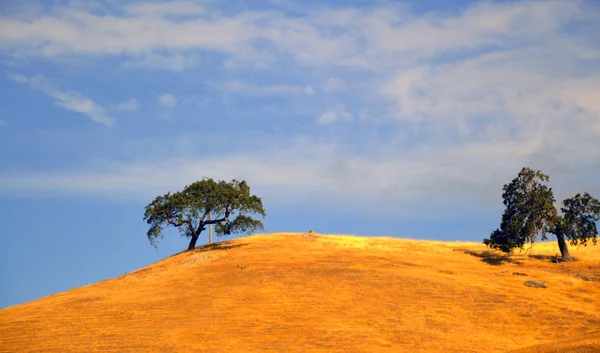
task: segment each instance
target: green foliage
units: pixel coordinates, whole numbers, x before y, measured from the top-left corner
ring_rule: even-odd
[[[546,232],[550,229],[556,218],[556,210],[553,205],[554,199],[552,189],[545,184],[550,178],[541,172],[527,168],[523,168],[517,177],[503,187],[503,202],[506,208],[502,217],[500,228],[492,232],[488,242],[490,247],[495,248],[507,253],[516,248],[522,248],[527,243],[533,242],[538,234],[546,240]]]
[[[590,238],[595,246],[598,232],[596,224],[600,219],[600,201],[599,201],[586,192],[582,195],[578,193],[571,198],[564,200],[562,210],[562,221],[558,225],[559,229],[570,241],[572,245],[582,244],[587,247],[587,242]]]
[[[523,168],[517,177],[503,187],[503,202],[506,208],[502,216],[500,228],[493,231],[489,239],[484,239],[484,244],[507,253],[516,248],[522,249],[526,243],[533,243],[539,234],[543,240],[547,239],[546,234],[551,232],[561,239],[565,237],[570,240],[572,245],[581,244],[586,245],[589,239],[596,243],[597,232],[596,223],[600,218],[600,202],[587,193],[577,195],[564,201],[561,216],[556,211],[552,189],[545,185],[549,180],[548,176],[539,171],[535,171],[529,168]]]
[[[250,214],[258,214],[264,218],[266,214],[260,198],[250,193],[250,188],[245,181],[233,180],[229,182],[222,181],[216,182],[212,179],[207,178],[187,186],[181,191],[158,196],[146,207],[144,219],[150,226],[147,235],[152,245],[156,246],[155,242],[158,237],[162,238],[165,225],[178,228],[182,235],[194,239],[190,244],[191,249],[200,233],[205,230],[207,225],[214,224],[217,236],[239,233],[245,233],[264,229],[261,221],[251,218]],[[212,220],[209,220],[209,215],[212,211]]]

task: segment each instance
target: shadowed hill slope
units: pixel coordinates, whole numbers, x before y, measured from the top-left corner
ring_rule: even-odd
[[[0,311],[0,351],[169,351],[271,351],[277,351],[504,352],[514,350],[521,352],[552,352],[564,349],[583,352],[600,351],[600,247],[572,248],[572,255],[580,261],[556,265],[550,259],[558,250],[554,243],[536,244],[528,255],[504,256],[475,243],[421,241],[404,239],[294,234],[269,234],[232,240],[181,253],[129,274]],[[532,288],[522,285],[528,279],[545,281],[547,288]]]

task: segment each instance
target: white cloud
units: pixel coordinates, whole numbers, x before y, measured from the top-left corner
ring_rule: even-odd
[[[566,101],[567,100],[581,109],[583,109],[592,113],[596,113],[600,114],[600,100],[599,96],[600,92],[600,73],[594,77],[590,76],[583,78],[571,79],[561,85],[562,92],[561,96],[564,96]]]
[[[275,96],[296,95],[300,95],[304,94],[312,96],[315,92],[313,87],[311,85],[307,86],[283,85],[269,85],[261,86],[242,82],[238,80],[233,80],[228,82],[220,88],[226,92],[254,96]]]
[[[275,11],[264,12],[254,11],[224,15],[206,16],[208,4],[194,1],[142,2],[92,10],[72,5],[55,5],[51,13],[32,12],[29,18],[17,17],[0,17],[0,50],[24,56],[56,57],[75,54],[129,56],[128,66],[180,70],[188,69],[198,64],[194,54],[201,50],[228,54],[227,64],[260,62],[260,67],[274,60],[286,60],[290,55],[300,64],[344,66],[380,71],[445,54],[455,55],[498,46],[517,47],[554,35],[561,27],[572,22],[593,18],[593,11],[586,11],[583,1],[558,0],[545,2],[525,0],[505,3],[478,2],[452,15],[431,13],[424,16],[416,16],[407,5],[384,5],[362,9],[322,10],[305,10],[308,16],[298,17]],[[265,41],[271,44],[268,49],[261,45]],[[598,48],[587,53],[597,56]]]
[[[159,193],[177,190],[204,175],[226,180],[234,178],[247,180],[253,188],[268,204],[324,202],[348,209],[363,211],[366,206],[378,208],[378,212],[400,215],[419,213],[426,214],[442,204],[465,200],[489,207],[499,204],[502,185],[514,177],[523,165],[539,168],[550,174],[552,186],[559,200],[576,192],[586,190],[594,194],[600,193],[600,184],[592,176],[594,170],[600,170],[600,161],[594,161],[593,151],[584,152],[589,146],[588,142],[567,150],[550,150],[551,159],[538,159],[539,154],[549,152],[541,139],[529,141],[501,141],[490,143],[472,143],[456,148],[448,148],[444,146],[413,149],[403,149],[399,146],[388,146],[379,156],[350,156],[342,153],[337,145],[321,141],[299,140],[280,142],[270,141],[271,147],[261,151],[236,153],[217,156],[198,156],[186,159],[173,158],[160,162],[136,162],[129,164],[115,164],[101,171],[77,170],[58,173],[0,175],[0,193],[23,192],[53,192],[149,199]],[[571,161],[574,154],[588,163],[584,171]],[[449,217],[463,211],[453,208],[434,217]]]
[[[123,101],[113,106],[114,109],[119,110],[137,110],[140,106],[139,102],[135,99],[129,99],[124,101]]]
[[[127,14],[135,16],[152,16],[161,17],[171,15],[182,15],[191,16],[203,14],[205,12],[205,8],[200,5],[200,1],[170,1],[161,3],[149,2],[138,2],[125,5],[124,9]]]
[[[525,1],[512,2],[481,2],[475,3],[456,15],[448,16],[434,14],[418,17],[411,14],[398,14],[379,11],[374,11],[356,22],[356,26],[360,26],[364,29],[369,57],[378,65],[391,66],[414,64],[420,60],[427,59],[447,53],[455,55],[464,53],[468,54],[476,50],[488,50],[494,46],[505,47],[525,47],[532,42],[537,42],[554,36],[555,31],[567,23],[590,17],[583,9],[583,2],[575,1]]]
[[[328,92],[334,92],[343,90],[347,88],[347,87],[346,83],[342,80],[337,78],[329,78],[323,85],[323,91]]]
[[[149,53],[137,58],[125,62],[123,66],[127,67],[145,69],[158,69],[177,72],[198,66],[199,60],[195,55],[187,54],[174,54],[166,55],[154,53]]]
[[[534,137],[541,134],[549,138],[568,131],[572,137],[561,136],[562,143],[571,144],[592,132],[585,127],[594,124],[600,108],[595,97],[600,84],[600,76],[596,74],[583,79],[566,77],[559,79],[544,72],[543,64],[536,68],[532,67],[519,55],[508,51],[501,54],[495,53],[453,63],[436,66],[418,66],[399,72],[382,86],[382,92],[396,105],[397,119],[430,124],[429,137],[442,138],[455,132],[459,134],[461,139],[468,141],[512,136],[520,138],[528,136]],[[528,54],[530,59],[544,61],[545,52]],[[566,59],[562,65],[572,65],[577,61]]]
[[[27,20],[11,18],[0,18],[0,37],[1,47],[22,56],[58,57],[62,55],[82,54],[93,55],[127,55],[135,57],[149,55],[147,60],[138,64],[146,65],[148,60],[159,60],[152,55],[164,51],[177,52],[194,49],[213,50],[221,52],[233,52],[242,48],[249,39],[255,37],[251,24],[253,17],[249,15],[209,20],[199,18],[192,20],[179,21],[147,12],[141,12],[125,16],[113,14],[102,15],[95,12],[59,5],[51,15],[31,18]],[[170,14],[168,9],[160,7],[165,11],[164,15]]]
[[[104,109],[92,100],[76,92],[58,90],[47,82],[43,76],[28,77],[17,74],[9,74],[9,78],[16,82],[23,84],[27,84],[34,88],[43,92],[55,99],[55,104],[65,109],[88,116],[90,118],[95,122],[109,126],[113,126],[116,124],[115,120],[111,116],[107,115]]]
[[[317,120],[317,124],[322,125],[326,125],[331,124],[336,122],[352,120],[353,114],[348,112],[344,106],[339,107],[335,108],[326,112],[319,116]]]
[[[179,70],[193,67],[198,63],[194,56],[185,55],[193,51],[209,51],[229,54],[233,59],[230,63],[240,63],[249,62],[248,58],[260,61],[263,65],[282,53],[295,57],[298,61],[309,64],[318,64],[324,61],[336,62],[353,57],[357,49],[356,39],[350,34],[335,36],[322,36],[319,30],[308,19],[292,18],[278,12],[250,12],[223,16],[197,17],[204,10],[193,2],[164,3],[139,2],[133,5],[116,6],[117,11],[112,14],[108,8],[103,11],[92,11],[69,5],[56,5],[51,13],[43,15],[37,13],[28,18],[0,17],[0,50],[24,57],[28,56],[52,58],[73,54],[127,56],[133,59],[127,61],[127,66]],[[267,51],[257,46],[256,40],[269,41],[275,45],[276,51]],[[183,19],[169,15],[189,16]]]
[[[172,94],[168,93],[164,94],[159,97],[159,102],[161,106],[169,108],[175,107],[178,103],[178,100],[176,96]]]
[[[330,93],[353,87],[346,101],[332,102],[325,100],[310,110],[318,126],[355,119],[346,106],[359,112],[355,123],[337,127],[360,129],[365,148],[355,155],[346,135],[322,148],[323,140],[289,148],[283,143],[274,143],[273,150],[251,153],[252,143],[227,156],[167,161],[163,164],[123,164],[101,173],[84,169],[49,175],[0,176],[1,184],[26,189],[30,186],[80,192],[125,191],[154,193],[186,184],[201,172],[218,178],[247,177],[276,198],[288,191],[307,198],[325,195],[383,198],[387,203],[435,202],[444,197],[500,200],[501,188],[524,165],[542,169],[550,175],[555,192],[566,194],[583,190],[599,193],[600,145],[600,48],[597,44],[600,22],[597,12],[586,10],[587,1],[527,1],[476,2],[459,12],[417,14],[407,5],[378,5],[337,10],[295,8],[306,16],[292,16],[279,11],[213,12],[208,3],[179,2],[171,8],[148,2],[137,3],[136,7],[115,5],[118,11],[91,11],[58,4],[50,13],[0,18],[0,49],[9,56],[55,58],[80,54],[123,56],[127,67],[157,68],[178,71],[197,66],[206,53],[217,53],[224,67],[236,73],[250,66],[255,84],[234,80],[212,87],[220,91],[254,97],[313,96],[317,88]],[[166,94],[158,101],[164,106],[177,106],[177,97]],[[316,86],[297,83],[297,77],[320,83]],[[280,75],[275,86],[271,80],[282,71],[291,75]],[[370,124],[379,125],[378,130],[369,132]],[[260,79],[267,69],[269,81]],[[181,10],[188,6],[198,6],[190,11]]]

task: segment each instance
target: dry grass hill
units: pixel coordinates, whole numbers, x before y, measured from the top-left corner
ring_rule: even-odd
[[[527,253],[505,256],[476,243],[424,241],[402,239],[296,234],[272,234],[246,237],[202,247],[190,252],[183,252],[127,275],[0,310],[0,351],[17,352],[138,352],[142,351],[165,352],[207,351],[212,352],[333,352],[510,352],[600,352],[600,246],[572,249],[571,254],[579,260],[573,263],[555,264],[550,259],[559,251],[554,243],[537,244]],[[548,288],[524,287],[524,281],[533,279],[545,282]]]

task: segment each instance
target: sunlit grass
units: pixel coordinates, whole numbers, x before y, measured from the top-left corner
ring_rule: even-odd
[[[473,242],[450,242],[312,233],[263,234],[227,241],[178,254],[126,275],[0,311],[0,351],[240,351],[279,351],[502,352],[554,341],[557,348],[572,349],[572,344],[600,344],[600,333],[593,333],[600,324],[600,246],[571,247],[571,253],[578,262],[556,264],[551,261],[559,249],[552,243],[535,243],[531,249],[508,256]],[[544,281],[549,288],[535,289],[522,285],[528,278]]]

